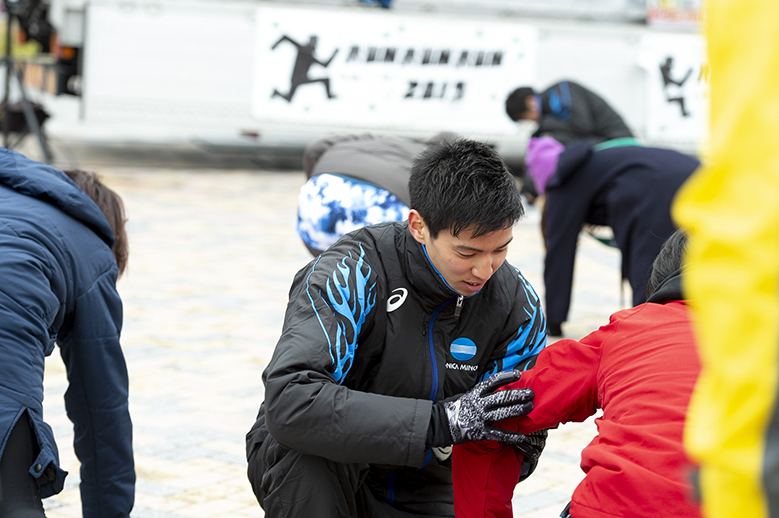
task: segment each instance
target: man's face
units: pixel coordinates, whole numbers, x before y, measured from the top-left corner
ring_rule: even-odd
[[[409,227],[415,239],[425,246],[429,257],[432,263],[450,287],[463,296],[471,296],[478,292],[505,260],[509,243],[513,236],[513,228],[495,231],[476,238],[472,237],[471,229],[464,230],[456,237],[448,230],[441,231],[435,239],[432,238],[426,225],[417,211],[412,209],[409,215]]]
[[[526,109],[527,110],[518,116],[517,120],[527,120],[537,122],[539,122],[540,118],[540,108],[538,104],[538,98],[534,95],[530,95],[525,98]]]

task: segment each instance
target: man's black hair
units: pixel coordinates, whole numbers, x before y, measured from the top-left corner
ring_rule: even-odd
[[[684,230],[678,229],[665,241],[653,263],[647,287],[647,298],[667,279],[676,273],[680,272],[682,267],[684,254],[687,243],[687,236]]]
[[[506,113],[512,120],[517,121],[521,115],[528,111],[526,99],[529,96],[537,95],[533,88],[529,87],[520,87],[513,91],[507,98],[505,104]]]
[[[408,186],[412,208],[418,211],[429,230],[431,237],[435,239],[441,230],[448,230],[455,236],[467,228],[473,230],[473,238],[513,226],[524,214],[516,182],[498,153],[488,145],[471,140],[459,138],[454,140],[446,140],[430,146],[417,156],[412,167]]]

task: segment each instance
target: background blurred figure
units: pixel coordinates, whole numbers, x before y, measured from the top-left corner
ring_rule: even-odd
[[[569,309],[578,236],[584,224],[609,226],[613,230],[614,239],[622,254],[622,278],[628,280],[632,288],[634,306],[644,302],[647,282],[652,263],[664,241],[675,229],[670,212],[671,203],[677,190],[700,165],[698,160],[673,150],[640,146],[627,140],[628,145],[615,145],[614,141],[594,145],[589,141],[578,141],[565,146],[550,137],[531,138],[526,159],[528,171],[540,193],[546,195],[541,225],[546,244],[544,279],[546,290],[546,313],[550,336],[562,336],[561,324],[566,321]]]
[[[392,0],[360,0],[360,5],[374,6],[378,6],[382,8],[389,9],[392,3]]]
[[[603,416],[597,419],[598,435],[582,452],[581,467],[587,475],[574,491],[569,509],[560,516],[578,518],[653,517],[660,516],[697,518],[701,516],[690,479],[694,467],[684,452],[682,438],[688,404],[700,370],[700,365],[687,306],[681,291],[682,260],[687,238],[678,230],[665,243],[654,263],[648,291],[648,303],[612,314],[609,323],[579,341],[561,339],[541,351],[535,367],[523,373],[519,381],[508,386],[514,388],[530,388],[535,392],[534,409],[525,416],[500,423],[501,428],[527,433],[572,421],[582,422],[603,408]],[[519,477],[522,455],[515,449],[492,442],[456,446],[452,456],[457,518],[511,518],[514,487]]]
[[[128,517],[133,506],[135,478],[130,417],[128,407],[128,374],[119,341],[122,324],[122,306],[115,284],[126,265],[128,253],[122,200],[93,174],[81,171],[63,172],[31,160],[15,152],[0,148],[0,345],[0,516],[44,517],[41,499],[61,492],[67,473],[59,467],[58,449],[51,429],[42,419],[44,361],[58,343],[70,384],[65,396],[66,411],[74,426],[74,447],[81,464],[81,496],[84,518]]]
[[[406,220],[410,202],[407,185],[414,157],[432,143],[448,138],[454,138],[454,134],[440,133],[425,143],[394,136],[379,137],[371,134],[355,135],[337,135],[321,139],[310,144],[304,151],[303,165],[308,181],[301,189],[298,204],[297,231],[304,243],[314,256],[318,255],[346,233],[364,226],[386,222]]]
[[[549,135],[565,145],[573,140],[588,139],[597,143],[608,140],[634,136],[620,115],[600,96],[579,84],[571,81],[560,81],[539,94],[530,87],[521,87],[515,90],[508,96],[505,105],[507,115],[514,121],[529,120],[538,123],[538,128],[533,137]]]

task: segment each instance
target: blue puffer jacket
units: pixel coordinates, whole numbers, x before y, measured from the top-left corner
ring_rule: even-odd
[[[113,235],[110,225],[96,204],[62,172],[31,160],[15,152],[0,148],[0,458],[14,424],[28,412],[41,452],[29,470],[38,480],[43,498],[61,492],[66,474],[58,465],[58,453],[52,430],[42,419],[44,360],[58,343],[68,376],[69,387],[65,395],[67,413],[74,425],[74,446],[81,465],[81,494],[84,518],[128,517],[133,505],[135,478],[132,448],[132,429],[128,406],[128,373],[119,340],[122,322],[122,304],[115,286],[118,270],[112,251]]]

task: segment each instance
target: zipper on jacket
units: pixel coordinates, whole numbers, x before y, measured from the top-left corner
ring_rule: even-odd
[[[438,384],[439,378],[433,338],[433,327],[437,316],[443,308],[450,304],[453,299],[450,299],[437,308],[432,314],[428,326],[428,335],[429,351],[432,367],[432,383],[431,392],[429,398],[431,401],[435,402],[437,395]]]
[[[433,339],[433,328],[435,320],[440,311],[451,303],[454,299],[450,299],[434,310],[430,318],[428,326],[428,338],[429,350],[432,366],[432,385],[429,399],[434,402],[437,396],[438,383],[439,379]],[[388,496],[387,501],[391,504],[394,500],[394,489],[393,478],[395,470],[391,470],[387,483],[388,487]],[[426,458],[421,469],[425,467],[430,460],[432,452],[428,450]],[[459,306],[461,306],[463,297],[460,295],[457,300]],[[456,314],[460,313],[456,309]]]
[[[464,299],[464,295],[458,295],[458,296],[454,313],[455,318],[458,319],[461,313]]]

